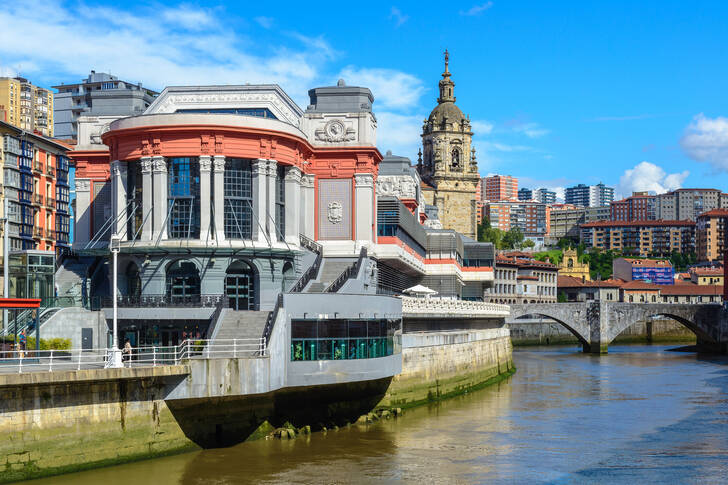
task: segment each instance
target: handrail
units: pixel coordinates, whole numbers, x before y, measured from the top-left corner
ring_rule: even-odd
[[[231,358],[259,358],[268,356],[265,338],[246,338],[244,339],[187,339],[178,345],[133,347],[128,352],[122,351],[122,367],[154,367],[162,365],[178,365],[194,359]],[[108,369],[113,359],[113,349],[105,348],[96,349],[40,350],[29,349],[13,350],[0,350],[0,373],[12,372],[17,373],[40,371],[48,372],[87,369]]]
[[[212,336],[218,320],[223,309],[227,307],[226,302],[227,304],[227,299],[223,297],[216,306],[215,310],[210,318],[210,324],[206,334],[208,338],[212,338]]]
[[[264,343],[266,347],[269,345],[270,338],[272,333],[273,327],[278,316],[278,314],[283,305],[283,294],[279,293],[273,310],[268,315],[264,329],[263,336]]]
[[[301,276],[297,282],[293,285],[289,291],[289,293],[295,293],[302,292],[308,283],[317,276],[323,259],[323,250],[322,246],[302,235],[300,237],[301,245],[304,247],[317,254],[314,262]]]
[[[357,261],[350,266],[335,280],[327,287],[324,293],[336,293],[349,279],[357,277],[364,260],[367,256],[367,251],[366,247],[362,247]]]
[[[174,296],[166,294],[144,294],[137,296],[123,295],[117,296],[117,306],[122,307],[199,307],[206,308],[217,307],[225,302],[225,295],[221,294],[202,294],[182,296]],[[101,300],[101,306],[107,308],[113,306],[113,297],[103,297]]]

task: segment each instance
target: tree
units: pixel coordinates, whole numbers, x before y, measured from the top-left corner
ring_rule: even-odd
[[[524,239],[523,231],[516,227],[511,229],[504,234],[502,238],[503,247],[506,249],[512,249],[520,247]]]
[[[525,239],[521,245],[522,248],[531,248],[535,247],[535,243],[534,241],[529,239]]]
[[[567,302],[567,298],[566,294],[562,291],[558,293],[557,298],[557,302],[562,303]]]

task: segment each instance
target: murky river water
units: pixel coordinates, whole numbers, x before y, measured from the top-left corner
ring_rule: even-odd
[[[513,355],[518,371],[512,378],[495,386],[435,405],[409,410],[402,418],[361,428],[356,426],[325,434],[320,433],[290,441],[266,440],[242,444],[228,449],[204,451],[70,475],[35,482],[67,485],[122,484],[353,483],[667,483],[728,483],[728,358],[701,358],[692,353],[670,352],[661,346],[613,346],[607,356],[582,355],[575,347],[518,349]]]

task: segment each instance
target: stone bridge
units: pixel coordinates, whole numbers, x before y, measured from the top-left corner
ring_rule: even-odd
[[[585,352],[598,353],[606,353],[609,345],[618,335],[634,323],[656,316],[669,317],[679,322],[696,334],[699,346],[705,349],[724,353],[728,352],[728,312],[719,304],[665,304],[609,302],[593,301],[591,302],[520,304],[511,305],[510,319],[514,319],[529,315],[548,317],[560,323],[579,339]]]

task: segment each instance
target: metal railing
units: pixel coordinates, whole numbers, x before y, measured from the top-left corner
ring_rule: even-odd
[[[279,293],[273,310],[269,314],[266,321],[263,334],[263,338],[266,344],[269,343],[273,328],[279,312],[283,305],[283,294]]]
[[[297,282],[293,285],[289,291],[291,293],[297,293],[302,291],[311,280],[315,279],[318,274],[323,258],[323,249],[321,245],[310,239],[302,235],[300,235],[301,246],[305,247],[316,254],[316,258],[314,262],[301,276]]]
[[[325,289],[324,293],[336,293],[349,279],[356,278],[363,263],[367,256],[367,251],[366,247],[362,247],[358,258],[356,262],[350,266]]]
[[[268,356],[265,338],[248,338],[246,339],[186,340],[176,346],[148,346],[132,348],[129,352],[122,351],[122,367],[153,367],[165,365],[178,365],[193,359],[238,358],[260,358]],[[97,349],[45,350],[0,350],[0,373],[10,373],[45,372],[109,368],[113,358],[112,348]]]
[[[193,295],[181,296],[159,295],[121,296],[117,297],[117,303],[118,307],[185,307],[207,308],[216,307],[222,303],[225,299],[225,295],[217,294],[213,295]],[[113,307],[113,297],[105,297],[101,299],[101,307]]]

